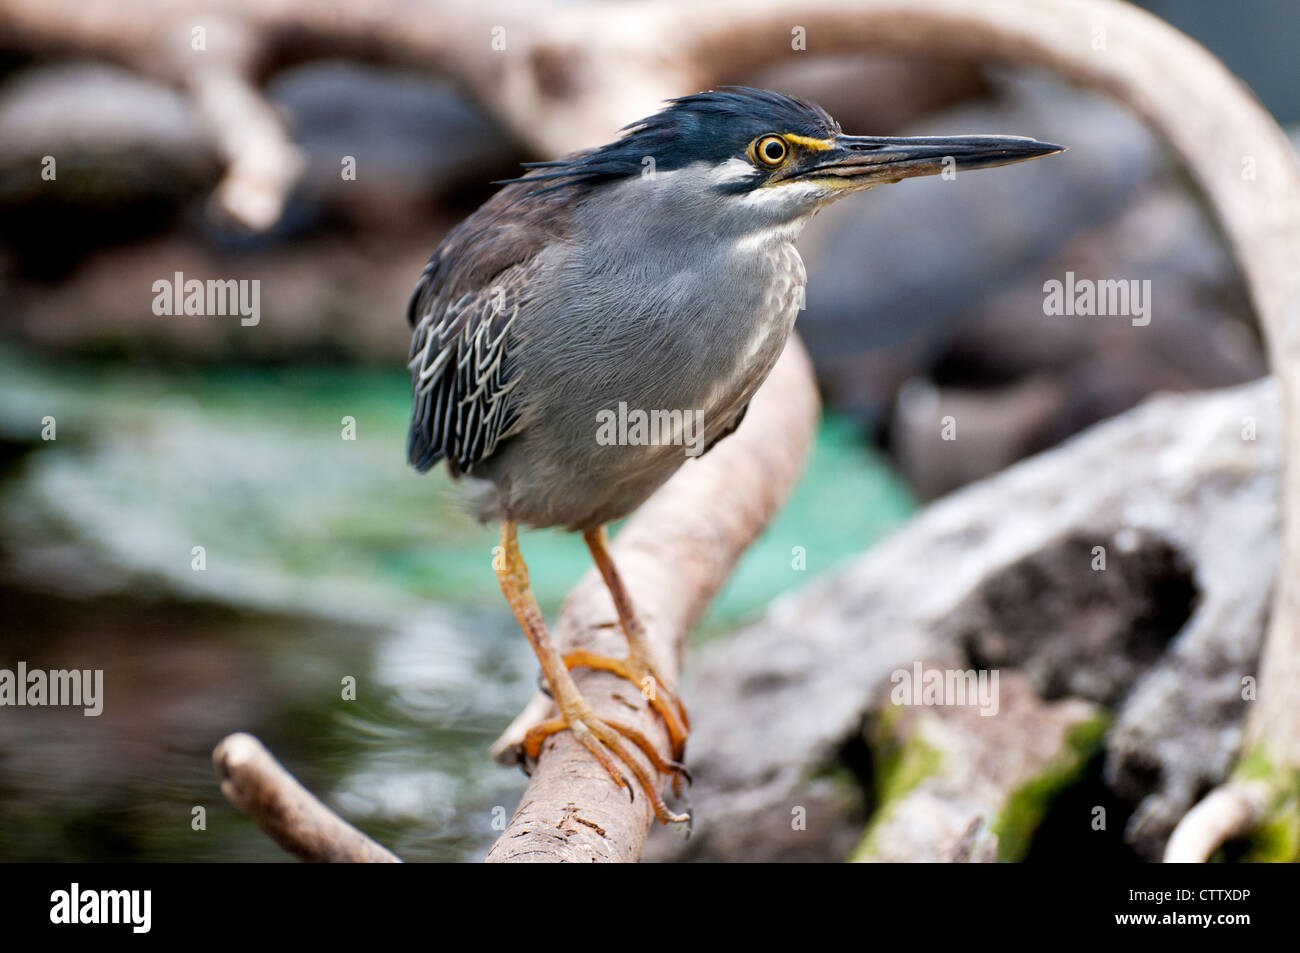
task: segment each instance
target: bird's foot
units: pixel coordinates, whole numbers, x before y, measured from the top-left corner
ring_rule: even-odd
[[[659,678],[652,664],[638,661],[634,656],[618,659],[578,649],[563,656],[567,669],[582,668],[611,672],[633,683],[664,722],[670,738],[673,760],[679,762],[683,760],[690,727],[689,718],[684,704]],[[680,795],[680,775],[674,774],[674,791]]]
[[[604,768],[618,786],[628,791],[629,797],[634,799],[635,792],[619,765],[620,760],[632,774],[651,802],[656,818],[664,824],[688,824],[688,830],[692,819],[689,813],[677,814],[668,809],[658,790],[659,783],[628,750],[623,739],[630,741],[643,753],[657,772],[674,776],[674,791],[679,791],[678,779],[684,776],[689,780],[685,767],[675,761],[668,761],[643,734],[630,726],[613,720],[599,718],[581,697],[561,707],[561,716],[533,727],[526,735],[523,744],[524,756],[531,761],[536,760],[546,739],[566,729],[571,731]]]
[[[560,717],[534,727],[525,736],[522,748],[526,763],[537,759],[547,738],[568,728],[605,769],[616,784],[634,798],[636,793],[618,764],[619,760],[630,771],[650,800],[656,817],[665,824],[690,823],[690,815],[669,812],[659,792],[661,778],[654,776],[626,747],[624,738],[641,750],[654,771],[674,777],[674,790],[679,793],[681,778],[690,779],[676,754],[672,760],[665,758],[642,733],[630,726],[598,718],[577,687],[567,668],[576,663],[626,674],[639,685],[647,685],[655,690],[646,697],[653,702],[664,694],[656,687],[658,679],[642,680],[654,670],[649,666],[637,666],[587,653],[571,655],[572,662],[562,657],[553,644],[530,586],[527,567],[518,548],[516,523],[506,518],[502,523],[501,563],[496,568],[502,590],[535,651],[551,695],[560,710]],[[679,719],[669,721],[674,753],[684,748],[686,729],[684,708]],[[644,657],[634,653],[633,660]]]

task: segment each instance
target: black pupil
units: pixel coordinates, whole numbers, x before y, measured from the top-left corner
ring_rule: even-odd
[[[778,140],[772,139],[767,142],[763,148],[764,159],[772,163],[780,161],[784,153],[784,147]]]

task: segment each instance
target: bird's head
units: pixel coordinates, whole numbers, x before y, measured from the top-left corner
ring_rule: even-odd
[[[660,173],[678,173],[671,187],[679,198],[713,207],[745,207],[771,221],[803,219],[825,204],[847,194],[912,177],[1001,166],[1063,151],[1063,147],[1018,136],[876,137],[844,135],[838,123],[819,106],[775,92],[741,87],[729,87],[671,100],[665,109],[626,128],[620,138],[602,147],[556,162],[531,164],[536,171],[521,181],[533,183],[538,191],[574,186],[593,191],[629,178],[652,179]]]

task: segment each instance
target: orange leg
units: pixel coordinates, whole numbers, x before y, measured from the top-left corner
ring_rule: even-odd
[[[568,668],[585,667],[612,672],[625,678],[637,686],[665,723],[671,740],[674,760],[680,761],[683,757],[690,726],[686,708],[661,677],[654,656],[654,650],[640,621],[637,617],[630,598],[608,550],[608,533],[603,526],[596,529],[584,531],[584,539],[611,596],[629,647],[626,659],[615,659],[586,652],[574,652],[564,657]]]
[[[690,822],[690,815],[670,812],[658,792],[658,782],[628,751],[621,736],[625,736],[649,757],[656,770],[675,771],[678,767],[660,757],[648,740],[630,727],[599,718],[581,694],[546,629],[543,616],[531,590],[527,567],[519,550],[516,522],[503,520],[501,539],[504,557],[497,572],[503,592],[535,652],[561,714],[559,718],[535,727],[524,739],[525,755],[536,758],[546,737],[568,728],[606,770],[617,785],[634,797],[634,790],[620,768],[618,762],[628,769],[651,801],[657,818],[665,824]]]

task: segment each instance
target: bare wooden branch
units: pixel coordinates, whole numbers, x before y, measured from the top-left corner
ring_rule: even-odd
[[[611,551],[660,658],[665,679],[676,679],[687,633],[730,575],[737,560],[780,507],[799,478],[815,434],[820,405],[806,353],[797,338],[792,338],[776,367],[754,399],[743,426],[704,457],[687,463],[636,515],[615,538]],[[544,749],[513,820],[488,854],[488,862],[637,861],[654,814],[644,796],[630,801],[585,749],[567,732],[555,736]],[[564,650],[580,648],[620,657],[627,651],[609,595],[593,569],[568,597],[554,635]],[[575,678],[598,714],[616,717],[641,731],[667,756],[670,750],[664,727],[642,695],[625,681],[606,673],[575,670]],[[528,725],[517,719],[507,737],[519,738]],[[545,716],[546,706],[530,706],[529,722]]]
[[[1164,863],[1206,863],[1215,851],[1229,840],[1246,835],[1265,819],[1273,801],[1274,793],[1269,785],[1260,781],[1231,783],[1215,789],[1184,817],[1169,840],[1163,859]]]
[[[395,855],[340,818],[301,785],[253,735],[236,733],[226,737],[214,750],[213,758],[224,796],[239,809],[254,819],[264,831],[284,849],[303,860],[311,862],[401,863]]]
[[[280,220],[285,205],[305,166],[305,161],[270,105],[256,90],[244,74],[223,64],[195,70],[187,77],[200,117],[211,132],[226,161],[226,172],[213,198],[225,213],[250,231],[263,231]]]

